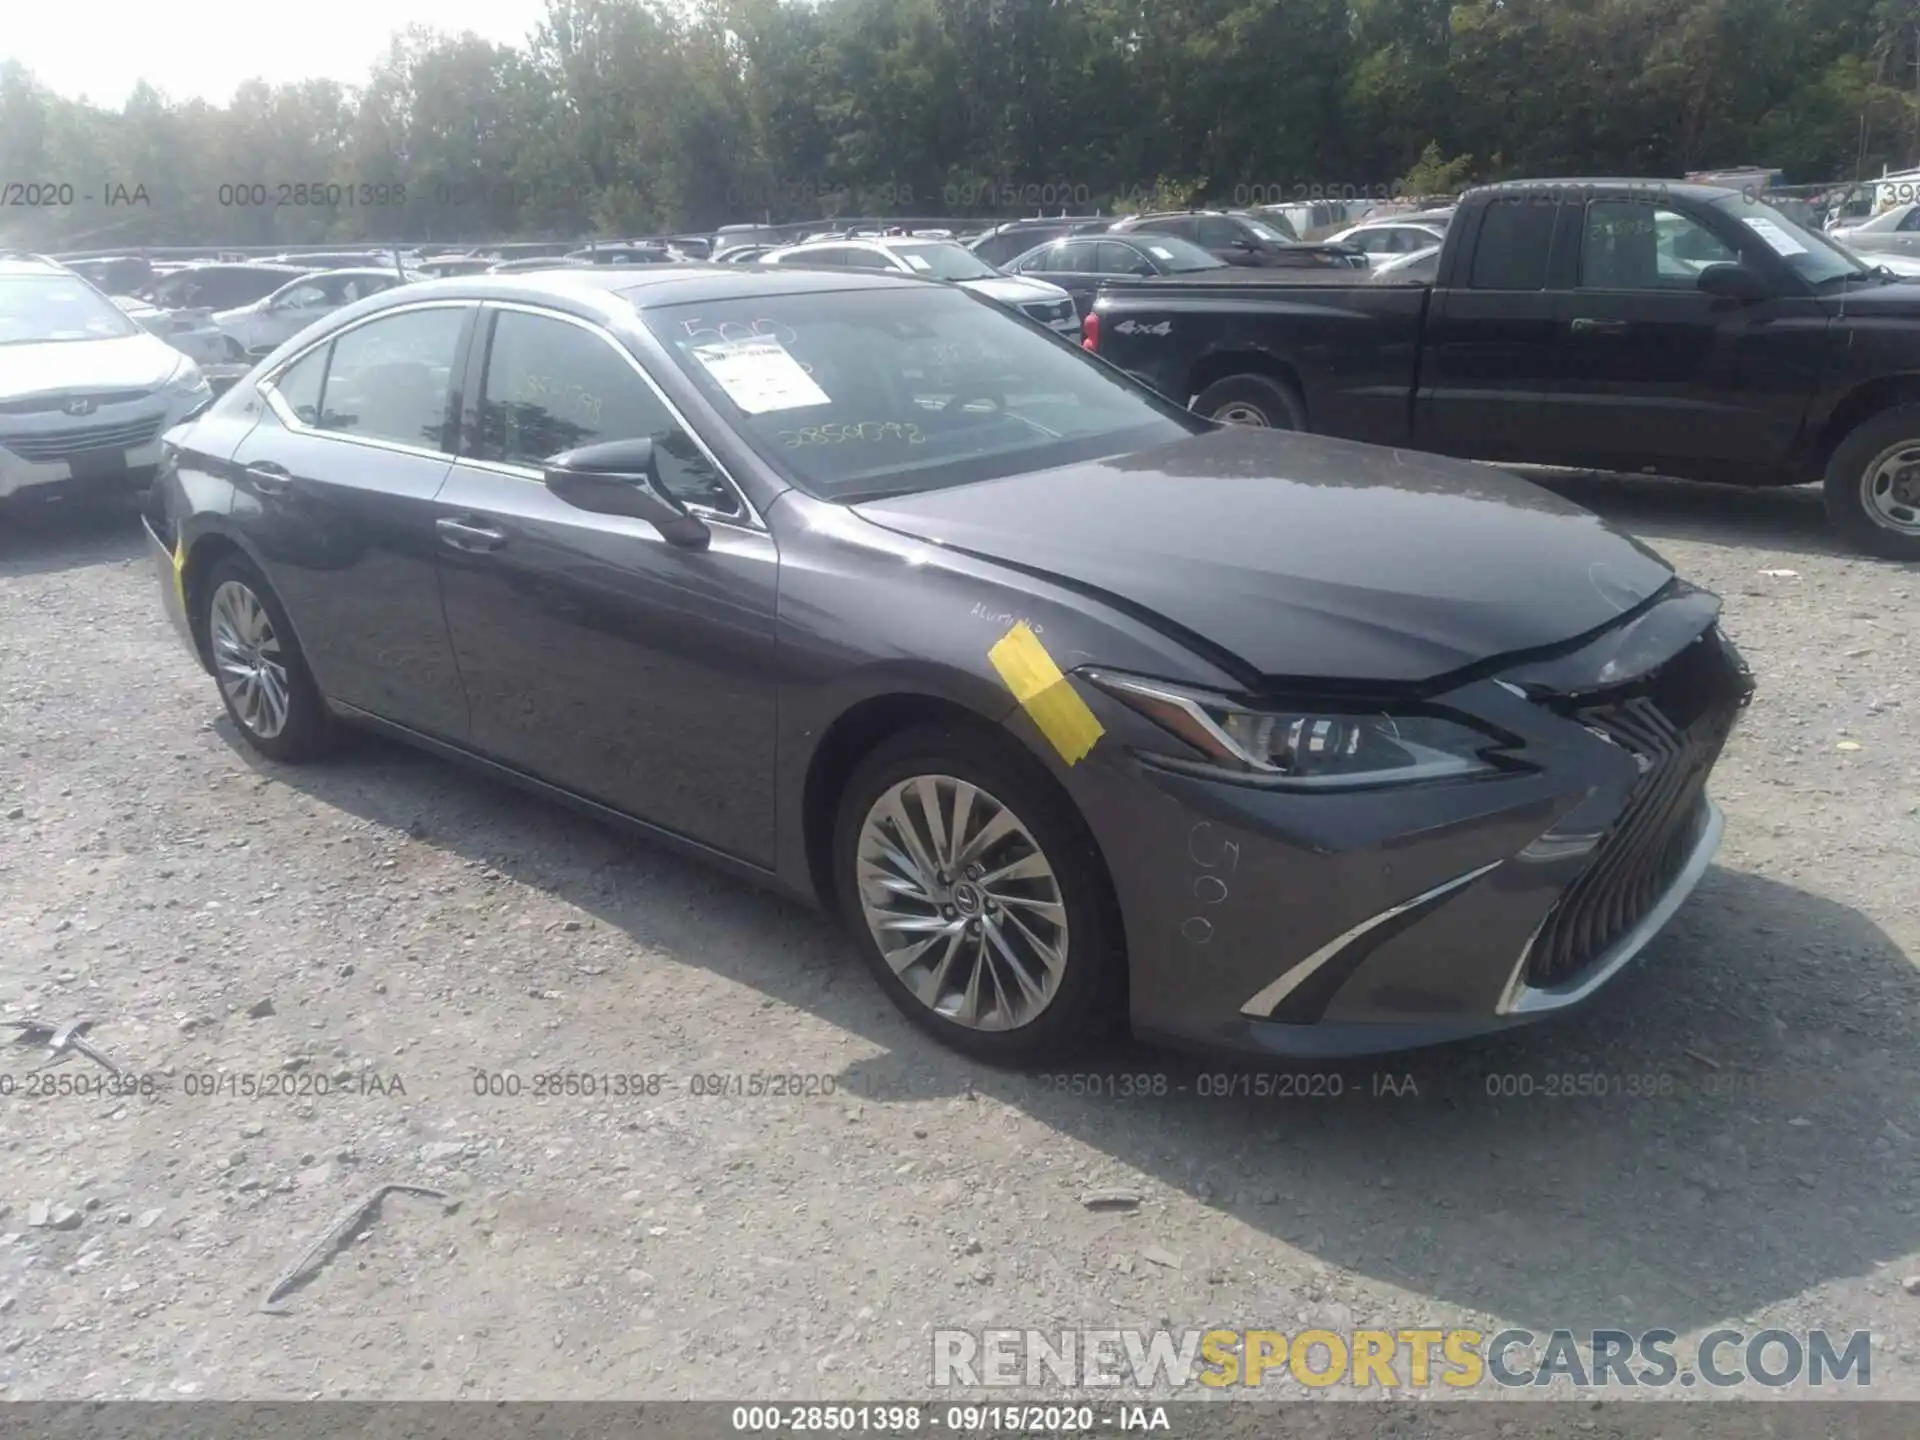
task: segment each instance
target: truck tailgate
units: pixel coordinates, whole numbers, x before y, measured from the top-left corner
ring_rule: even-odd
[[[1431,288],[1424,284],[1377,284],[1361,276],[1346,284],[1314,271],[1283,280],[1274,270],[1217,279],[1211,271],[1155,279],[1104,283],[1093,306],[1100,323],[1099,355],[1185,406],[1212,382],[1236,373],[1262,371],[1290,376],[1303,396],[1312,431],[1387,444],[1404,443],[1410,436],[1422,333]]]

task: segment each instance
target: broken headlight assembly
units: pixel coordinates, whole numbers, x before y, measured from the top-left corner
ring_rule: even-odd
[[[1153,751],[1150,759],[1171,768],[1275,788],[1310,790],[1332,790],[1466,778],[1528,769],[1505,752],[1518,741],[1458,718],[1429,711],[1370,712],[1349,704],[1266,704],[1107,671],[1079,671],[1081,679],[1146,717],[1200,753],[1201,759]]]

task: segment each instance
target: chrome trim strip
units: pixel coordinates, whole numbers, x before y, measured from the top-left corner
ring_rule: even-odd
[[[1268,1020],[1279,1003],[1327,963],[1356,940],[1392,919],[1462,887],[1486,875],[1505,861],[1497,860],[1444,882],[1429,890],[1374,915],[1338,935],[1255,994],[1241,1008],[1241,1014]]]
[[[1702,834],[1677,878],[1657,903],[1577,980],[1553,989],[1536,989],[1526,984],[1524,976],[1536,934],[1528,940],[1504,990],[1495,1014],[1533,1016],[1567,1008],[1584,1000],[1619,972],[1651,941],[1694,890],[1708,868],[1723,836],[1725,822],[1723,811],[1709,799]]]

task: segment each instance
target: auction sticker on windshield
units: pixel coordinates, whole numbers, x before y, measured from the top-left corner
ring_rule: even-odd
[[[1789,256],[1807,253],[1806,247],[1793,236],[1769,219],[1762,217],[1743,217],[1744,223],[1777,253],[1783,256]]]
[[[704,344],[692,347],[691,354],[744,413],[755,414],[831,404],[831,399],[806,373],[781,344],[771,339]]]

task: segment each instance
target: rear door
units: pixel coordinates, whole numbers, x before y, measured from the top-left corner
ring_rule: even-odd
[[[476,306],[450,300],[388,311],[360,322],[284,364],[261,385],[264,413],[231,456],[236,493],[233,514],[283,601],[323,693],[436,738],[463,742],[467,731],[466,698],[455,668],[441,604],[431,504],[450,472],[458,374]]]
[[[1561,335],[1570,298],[1566,291],[1549,288],[1550,267],[1560,231],[1560,200],[1548,191],[1491,198],[1476,217],[1456,222],[1465,251],[1444,289],[1433,292],[1424,333],[1414,417],[1415,443],[1429,450],[1472,458],[1552,463],[1562,447],[1552,428]]]
[[[1580,252],[1565,329],[1550,430],[1559,452],[1573,463],[1613,470],[1655,466],[1698,479],[1724,473],[1747,478],[1780,461],[1795,440],[1818,378],[1824,329],[1813,302],[1787,293],[1751,305],[1708,295],[1698,289],[1698,274],[1706,265],[1739,263],[1786,288],[1783,268],[1760,236],[1722,212],[1676,199],[1629,196],[1588,200],[1578,228]]]
[[[772,860],[777,551],[753,509],[623,344],[586,319],[535,307],[492,305],[459,460],[436,507],[446,615],[471,704],[473,748],[498,761],[735,856],[766,865]],[[585,512],[564,502],[543,484],[541,461],[575,446],[643,436],[653,438],[662,485],[710,524],[713,538],[705,551],[677,547],[644,520]]]

